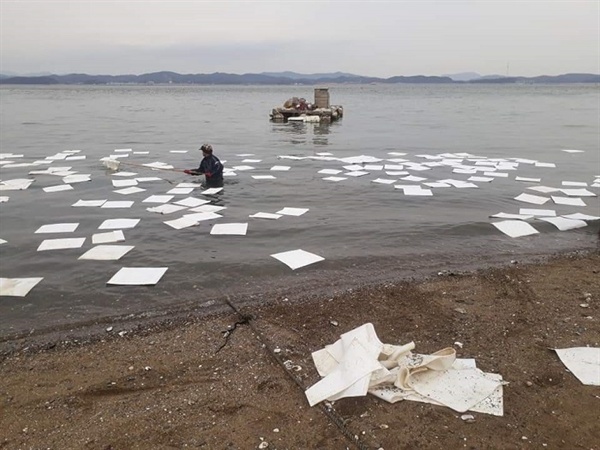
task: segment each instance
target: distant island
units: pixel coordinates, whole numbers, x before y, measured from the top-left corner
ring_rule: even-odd
[[[0,74],[0,84],[25,85],[121,85],[125,84],[146,85],[165,85],[169,84],[184,85],[307,85],[330,84],[397,84],[401,83],[424,84],[496,84],[600,83],[600,74],[574,73],[552,76],[545,75],[532,77],[490,75],[482,76],[472,73],[438,76],[426,76],[422,75],[408,76],[395,76],[387,78],[370,77],[339,72],[331,73],[307,74],[301,74],[293,72],[272,72],[237,74],[224,73],[200,74],[181,74],[173,72],[164,71],[139,75],[96,75],[82,74],[27,76],[17,76]]]

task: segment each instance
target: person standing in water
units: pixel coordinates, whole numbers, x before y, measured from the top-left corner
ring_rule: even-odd
[[[205,175],[205,183],[207,187],[223,187],[223,166],[220,160],[213,154],[213,150],[211,144],[203,144],[200,149],[202,151],[203,157],[202,161],[197,169],[184,170],[185,173],[191,175]]]

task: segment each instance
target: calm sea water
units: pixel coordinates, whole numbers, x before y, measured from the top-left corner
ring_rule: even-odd
[[[1,87],[0,92],[0,152],[26,155],[16,162],[30,162],[70,149],[80,149],[85,161],[55,161],[51,166],[73,166],[72,170],[93,175],[91,182],[74,184],[71,191],[45,193],[42,188],[62,183],[59,177],[34,175],[35,181],[27,191],[3,191],[11,200],[0,205],[0,237],[8,242],[0,246],[0,276],[9,278],[45,277],[25,298],[0,297],[0,336],[11,336],[28,331],[73,326],[133,315],[213,305],[225,294],[246,302],[317,292],[327,295],[344,288],[452,268],[471,268],[564,251],[596,248],[598,224],[563,233],[547,222],[531,222],[541,234],[513,239],[497,231],[488,215],[539,207],[513,200],[532,183],[515,182],[515,176],[542,178],[542,185],[560,187],[563,180],[591,183],[600,172],[599,90],[597,85],[516,85],[512,86],[372,85],[366,86],[330,86],[331,102],[345,106],[345,119],[331,125],[270,123],[268,113],[291,96],[313,98],[312,87],[236,86],[115,86]],[[227,167],[244,164],[242,154],[253,154],[255,170],[239,172],[226,180],[225,190],[212,201],[227,208],[216,223],[249,222],[247,236],[210,236],[212,221],[177,231],[162,223],[183,214],[160,215],[146,211],[145,197],[162,193],[191,178],[181,173],[122,166],[141,177],[160,176],[165,181],[142,184],[147,191],[125,196],[113,192],[114,173],[105,169],[99,159],[122,147],[150,153],[121,160],[130,163],[167,162],[180,169],[198,166],[200,144],[210,142]],[[428,162],[421,154],[467,153],[489,158],[522,158],[557,164],[554,169],[522,164],[506,178],[497,178],[474,189],[434,189],[434,197],[408,197],[392,186],[373,183],[376,178],[400,179],[378,171],[337,183],[323,181],[322,168],[342,169],[341,161],[291,160],[277,158],[282,155],[313,156],[323,151],[340,158],[362,155],[390,159],[389,152],[404,152],[410,162]],[[84,261],[77,258],[92,247],[91,237],[106,218],[141,218],[138,227],[124,231],[127,244],[136,247],[119,261]],[[167,273],[155,287],[106,286],[106,282],[122,267],[169,267]],[[321,255],[325,261],[294,271],[268,255],[298,248]],[[38,252],[36,247],[46,238],[87,237],[83,248]],[[131,209],[72,208],[78,199],[134,200]],[[311,209],[306,215],[272,220],[248,219],[249,213],[277,211],[285,206]],[[575,212],[600,215],[598,199],[585,197],[587,208],[546,204],[540,208],[556,209],[558,215]],[[466,180],[470,175],[452,173],[451,167],[436,167],[428,171],[410,173],[433,181],[448,178]],[[34,234],[42,224],[79,222],[79,229],[69,234]],[[22,178],[38,167],[0,168],[0,179]],[[270,172],[272,165],[291,165],[289,172]],[[274,174],[277,180],[255,180],[258,174]],[[561,149],[582,149],[585,153],[567,154]]]

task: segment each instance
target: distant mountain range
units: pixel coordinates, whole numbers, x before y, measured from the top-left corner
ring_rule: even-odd
[[[600,83],[600,75],[594,74],[579,74],[575,73],[552,76],[520,77],[508,77],[497,75],[482,76],[472,72],[451,75],[437,76],[395,76],[388,78],[370,77],[339,72],[331,73],[302,74],[294,72],[265,72],[257,74],[248,73],[244,74],[215,73],[209,74],[184,74],[164,71],[139,75],[93,75],[83,74],[24,76],[17,76],[5,74],[0,74],[0,84],[12,84],[49,85],[53,84],[80,85],[141,84],[190,84],[213,85],[305,85],[328,84],[386,84],[407,83],[422,84],[485,83],[508,84],[563,83]]]

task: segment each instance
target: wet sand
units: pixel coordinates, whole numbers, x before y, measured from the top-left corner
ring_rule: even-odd
[[[66,328],[0,342],[2,358],[0,367],[2,403],[0,448],[88,448],[92,449],[169,448],[252,449],[267,441],[269,449],[426,448],[545,448],[594,448],[600,441],[598,387],[584,386],[568,371],[550,348],[600,346],[600,252],[594,251],[560,255],[530,264],[521,262],[472,272],[444,271],[429,277],[408,279],[405,274],[346,289],[335,283],[313,290],[282,291],[264,298],[223,297],[220,303],[129,320],[91,323],[77,329]],[[334,342],[342,333],[370,321],[383,342],[400,344],[415,340],[417,352],[430,353],[461,341],[457,356],[475,358],[482,371],[500,373],[509,384],[504,388],[505,416],[497,417],[474,413],[475,421],[469,424],[449,408],[410,402],[386,403],[371,396],[340,400],[328,408],[309,407],[303,391],[319,379],[310,356],[314,351]]]

